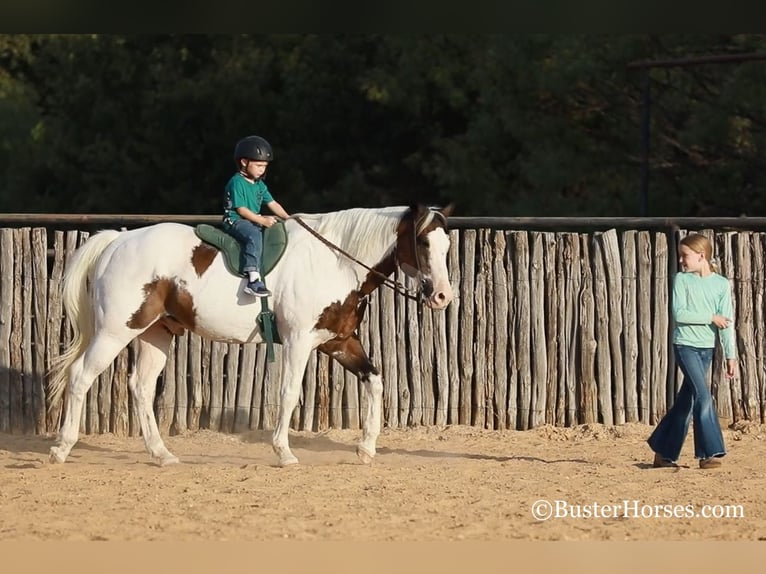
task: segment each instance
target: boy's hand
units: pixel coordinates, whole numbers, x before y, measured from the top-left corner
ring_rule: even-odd
[[[727,366],[726,375],[728,378],[732,378],[736,375],[738,362],[737,363],[737,359],[726,359]]]

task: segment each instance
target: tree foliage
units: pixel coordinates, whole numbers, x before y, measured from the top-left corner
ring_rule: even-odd
[[[267,137],[276,150],[267,178],[273,194],[292,212],[408,203],[414,199],[435,203],[457,202],[460,215],[639,215],[643,73],[649,73],[651,93],[650,215],[765,215],[766,195],[761,190],[766,172],[766,61],[656,68],[646,72],[627,67],[632,61],[765,51],[766,37],[759,35],[301,35],[0,35],[0,207],[3,211],[123,213],[219,213],[223,186],[235,167],[231,153],[238,138],[254,133]]]

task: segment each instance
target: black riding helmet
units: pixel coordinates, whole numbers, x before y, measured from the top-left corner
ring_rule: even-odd
[[[271,145],[263,138],[257,135],[253,135],[244,138],[237,142],[234,152],[234,161],[238,166],[240,158],[245,158],[254,161],[264,161],[268,162],[273,161],[273,151]]]

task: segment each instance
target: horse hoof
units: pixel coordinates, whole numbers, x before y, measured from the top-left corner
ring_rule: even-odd
[[[49,455],[49,459],[50,463],[57,464],[61,464],[65,462],[66,456],[60,451],[59,447],[50,447]]]
[[[279,465],[282,468],[294,465],[297,465],[299,461],[298,460],[295,456],[292,456],[288,457],[280,458]]]
[[[357,446],[356,454],[363,464],[369,464],[373,461],[374,455],[365,449],[360,446]]]
[[[172,455],[166,456],[159,459],[159,463],[160,467],[164,467],[180,463],[179,457]]]

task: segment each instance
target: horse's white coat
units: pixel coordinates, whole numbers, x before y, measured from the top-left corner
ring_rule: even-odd
[[[157,280],[167,279],[192,296],[196,334],[213,340],[244,343],[262,341],[255,322],[261,310],[261,302],[241,292],[246,280],[229,274],[219,254],[199,277],[190,257],[200,242],[191,227],[169,222],[123,232],[107,231],[96,234],[81,247],[66,270],[63,297],[65,309],[76,330],[72,346],[60,358],[51,382],[51,404],[58,402],[68,382],[68,405],[56,446],[51,448],[51,460],[63,463],[77,440],[83,400],[94,379],[112,362],[121,349],[138,336],[137,364],[128,383],[135,398],[147,451],[163,465],[179,461],[165,446],[157,428],[152,408],[155,380],[165,364],[172,335],[158,323],[160,315],[141,328],[129,328],[130,318],[146,300],[145,286]],[[333,303],[342,303],[350,293],[360,288],[369,271],[330,249],[293,220],[287,220],[288,244],[285,254],[265,279],[273,295],[269,300],[284,346],[279,419],[274,432],[273,445],[282,465],[298,462],[288,446],[288,424],[300,392],[300,385],[310,351],[337,335],[325,328],[315,328],[324,310]],[[384,259],[396,246],[398,225],[409,209],[402,207],[375,209],[355,209],[316,215],[299,215],[316,232],[371,268]],[[428,261],[421,260],[422,280],[431,280],[434,289],[426,303],[433,308],[444,308],[453,297],[445,263],[450,239],[443,228],[437,227],[428,233]],[[366,463],[372,459],[380,426],[382,382],[377,372],[369,372],[362,382],[370,397],[358,453]],[[428,212],[418,228],[425,229],[434,216]],[[92,289],[85,291],[87,276]]]

